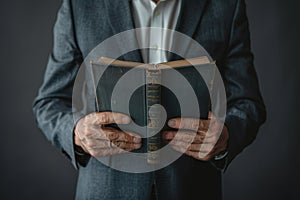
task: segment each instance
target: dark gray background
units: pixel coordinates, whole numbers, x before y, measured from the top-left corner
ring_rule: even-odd
[[[52,28],[60,1],[46,0],[11,0],[1,1],[0,12],[0,48],[1,67],[0,72],[1,109],[0,116],[1,125],[0,146],[0,199],[73,199],[76,185],[76,172],[72,167],[68,160],[63,157],[60,152],[51,146],[35,126],[31,105],[41,81],[52,45]],[[299,162],[300,156],[297,144],[299,143],[300,138],[298,117],[300,96],[299,79],[300,68],[298,60],[300,56],[299,44],[300,28],[300,1],[296,0],[248,0],[248,12],[252,37],[253,50],[255,54],[255,61],[263,95],[267,106],[268,116],[267,122],[262,128],[258,137],[252,146],[246,149],[231,165],[224,178],[224,188],[225,200],[300,199],[299,190]]]

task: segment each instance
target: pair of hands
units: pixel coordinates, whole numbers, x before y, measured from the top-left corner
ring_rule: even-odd
[[[100,157],[122,153],[141,148],[142,143],[142,139],[138,134],[130,132],[126,132],[112,128],[103,126],[110,124],[128,124],[131,122],[131,118],[126,115],[120,113],[104,112],[92,113],[79,120],[75,128],[75,144],[82,147],[84,151],[94,157]],[[175,118],[168,121],[168,126],[174,129],[181,129],[178,131],[173,130],[163,132],[163,139],[169,141],[174,150],[178,151],[199,160],[207,161],[226,150],[229,136],[227,128],[210,112],[207,120],[191,118]]]

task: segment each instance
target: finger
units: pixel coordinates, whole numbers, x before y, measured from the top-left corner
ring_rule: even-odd
[[[196,143],[200,144],[205,143],[213,143],[215,139],[216,138],[209,136],[204,135],[206,134],[196,134],[192,132],[186,131],[166,131],[164,132],[163,133],[163,138],[166,140],[177,140],[182,141],[188,143]]]
[[[183,141],[173,140],[170,143],[171,145],[179,147],[183,149],[186,149],[186,151],[194,151],[199,152],[201,147],[201,144],[195,144],[191,143],[193,144],[182,142]]]
[[[206,155],[213,151],[214,147],[214,144],[208,143],[197,144],[193,143],[186,143],[181,141],[175,140],[173,140],[169,143],[173,146],[174,146],[178,147],[187,151],[195,151]]]
[[[183,148],[177,146],[173,146],[173,149],[181,153],[185,154],[194,158],[198,160],[207,161],[211,158],[210,157],[206,155],[208,154],[206,153],[204,153],[192,151],[186,150]]]
[[[88,139],[84,140],[84,143],[86,147],[86,149],[90,151],[91,150],[101,149],[106,148],[110,148],[110,141],[101,139]]]
[[[138,135],[134,133],[130,132],[126,132],[118,131],[117,137],[112,141],[121,141],[129,143],[141,143],[142,141],[141,137]]]
[[[176,140],[173,140],[169,143],[173,146],[176,146],[186,150],[187,151],[193,151],[205,153],[209,153],[209,151],[206,151],[208,150],[202,147],[207,144],[190,143],[188,143]]]
[[[208,130],[208,129],[210,125],[210,120],[205,120],[199,119],[201,120],[194,118],[174,118],[168,121],[168,126],[172,128],[179,129],[183,129],[195,131],[204,131]]]
[[[120,141],[116,141],[100,140],[102,139],[97,140],[93,139],[94,140],[86,140],[85,145],[87,150],[91,150],[115,148],[120,148],[124,150],[130,151],[131,150],[138,149],[141,147],[141,143],[128,143]]]
[[[128,135],[132,137],[133,137],[133,138],[132,142],[135,143],[141,143],[142,141],[142,140],[141,136],[135,133],[126,131],[123,131],[123,133]],[[129,141],[124,141],[127,142],[131,142]]]
[[[94,149],[90,150],[90,155],[96,158],[100,158],[102,157],[118,154],[124,153],[128,152],[120,148],[97,148],[99,149]]]
[[[100,112],[96,113],[90,114],[93,119],[93,123],[96,124],[100,125],[113,124],[113,123],[118,124],[129,124],[131,121],[130,117],[126,115],[121,113],[111,112]]]
[[[126,132],[126,133],[120,130],[114,129],[116,128],[106,127],[99,128],[96,131],[94,127],[87,135],[86,133],[86,138],[90,139],[94,139],[112,141],[121,141],[135,143],[140,143],[142,140],[140,136],[134,133],[130,132]]]
[[[180,129],[192,130],[197,131],[198,129],[199,124],[199,120],[194,118],[174,118],[170,120],[169,119],[168,124],[171,128]]]
[[[106,140],[105,142],[104,140],[106,147],[102,148],[98,146],[98,147],[89,148],[88,151],[91,156],[98,158],[96,157],[101,157],[118,154],[125,153],[141,147],[141,144],[132,144],[134,143],[128,144],[122,143],[116,144],[123,147],[124,148],[121,148],[118,147],[114,144],[109,144],[109,147]]]
[[[205,153],[209,153],[209,150],[203,146],[206,145],[214,146],[206,143],[188,143],[181,141],[177,140],[173,140],[169,143],[172,145],[173,145],[184,148],[185,149],[191,151],[195,151]]]
[[[194,140],[196,136],[196,134],[194,133],[189,132],[185,131],[167,131],[163,132],[163,138],[166,140],[174,140],[175,137],[177,141],[178,140],[185,141],[187,143],[192,143]]]
[[[117,147],[127,151],[131,151],[132,150],[141,148],[142,144],[140,143],[130,143],[119,141],[113,141],[111,144],[113,148]]]
[[[87,128],[86,129],[82,135],[82,138],[80,139],[95,139],[101,140],[99,139],[106,140],[113,140],[117,138],[119,130],[113,128],[107,127],[96,127],[92,126]]]

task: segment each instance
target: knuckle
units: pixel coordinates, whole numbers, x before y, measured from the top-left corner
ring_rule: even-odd
[[[96,112],[94,112],[92,113],[88,115],[87,114],[87,119],[93,119],[97,117],[98,113]]]
[[[194,136],[188,133],[186,133],[183,139],[185,139],[183,140],[187,142],[190,143],[194,140]]]
[[[205,137],[207,135],[207,131],[199,130],[198,129],[197,134],[200,136]]]
[[[107,136],[109,140],[113,140],[117,138],[117,134],[113,131],[110,131],[107,135]]]
[[[103,131],[104,133],[105,138],[109,140],[113,140],[117,138],[117,134],[116,134],[115,130],[111,129],[105,129],[105,131]]]
[[[87,139],[93,136],[93,132],[91,131],[84,131],[84,137]]]
[[[97,119],[97,113],[95,112],[90,114],[89,114],[83,118],[82,117],[82,122],[80,119],[81,122],[85,124],[94,123],[95,119]]]
[[[205,135],[203,134],[201,134],[197,136],[197,139],[200,141],[198,142],[202,142],[205,138]]]
[[[84,139],[84,143],[88,148],[92,148],[93,146],[93,144],[91,140],[86,139],[85,141]]]
[[[204,128],[204,122],[205,121],[201,120],[199,122],[199,127]]]
[[[191,125],[191,127],[193,130],[197,130],[199,127],[199,123],[201,123],[197,120],[192,120]]]
[[[99,122],[100,124],[105,123],[109,123],[109,114],[107,113],[101,113],[98,117]]]
[[[132,142],[133,140],[133,136],[131,136],[127,134],[125,134],[125,141],[128,142]]]
[[[193,146],[191,144],[187,143],[181,143],[181,148],[185,149],[183,150],[188,150],[189,148],[193,149]]]
[[[178,140],[185,140],[185,136],[186,137],[184,133],[183,135],[183,132],[177,132],[176,137]]]
[[[116,141],[112,143],[114,145],[118,147],[121,147],[122,145],[123,144],[119,141]]]

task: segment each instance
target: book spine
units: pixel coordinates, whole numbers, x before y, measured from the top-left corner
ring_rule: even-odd
[[[153,68],[155,69],[147,69],[146,76],[146,93],[147,115],[147,154],[148,152],[147,161],[149,164],[157,164],[159,161],[159,157],[158,150],[160,149],[161,145],[161,136],[160,132],[161,116],[161,106],[160,108],[161,100],[161,72],[159,69]]]

